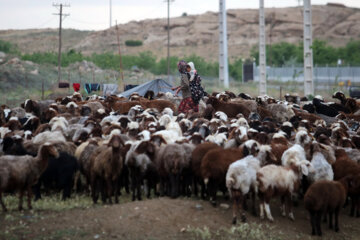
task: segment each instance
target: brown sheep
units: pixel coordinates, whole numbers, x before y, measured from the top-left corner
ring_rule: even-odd
[[[19,201],[19,210],[22,210],[22,202],[23,196],[25,191],[27,191],[28,203],[28,208],[32,209],[31,203],[32,191],[32,187],[38,180],[40,176],[47,167],[49,157],[59,157],[58,152],[53,146],[48,143],[43,144],[38,151],[36,158],[29,155],[21,156],[8,155],[0,157],[0,202],[4,211],[8,211],[7,210],[2,198],[2,193],[6,191],[20,190]]]
[[[209,97],[209,98],[206,103],[207,104],[211,104],[216,111],[221,111],[225,113],[230,118],[236,117],[238,115],[237,114],[241,113],[247,118],[249,117],[250,111],[245,104],[240,104],[229,102],[222,102],[218,99],[215,97]]]
[[[360,173],[360,165],[349,158],[344,149],[338,149],[335,151],[336,161],[332,166],[334,174],[334,180],[338,180],[342,178],[350,175],[354,176],[358,176]],[[353,192],[350,196],[350,197],[352,201],[352,205],[350,215],[354,216],[356,209],[356,214],[359,218],[360,216],[360,211],[359,198],[360,190],[359,188],[357,194]]]
[[[123,161],[121,148],[124,146],[124,142],[122,140],[120,136],[120,131],[115,130],[107,144],[105,144],[96,149],[93,154],[90,161],[91,161],[90,173],[91,177],[91,189],[93,202],[96,203],[98,198],[98,193],[99,187],[101,188],[101,184],[104,184],[105,189],[101,189],[102,192],[102,201],[105,203],[108,197],[110,205],[112,202],[112,194],[115,193],[115,203],[118,203],[118,184],[120,176],[123,166]]]
[[[215,149],[211,150],[205,154],[201,162],[201,174],[204,180],[204,183],[207,185],[211,203],[216,207],[216,194],[219,186],[225,188],[225,178],[229,165],[237,160],[242,158],[248,155],[256,156],[259,151],[259,145],[256,141],[252,140],[248,140],[238,148],[234,149],[233,148],[227,149]]]
[[[309,113],[293,108],[293,110],[296,116],[300,117],[301,119],[311,121],[309,122],[315,123],[317,119],[318,120],[322,120],[322,118],[314,114]]]
[[[348,190],[348,182],[349,180],[346,176],[339,181],[335,181],[321,180],[316,182],[311,185],[304,196],[304,200],[305,208],[309,211],[310,215],[310,220],[312,228],[312,235],[317,235],[322,236],[321,225],[321,220],[323,215],[329,214],[329,228],[332,229],[333,225],[332,217],[335,213],[335,226],[334,230],[337,232],[339,231],[338,218],[339,213],[341,209],[345,202]]]
[[[276,158],[276,165],[281,165],[281,158],[283,154],[290,146],[290,144],[286,138],[283,134],[277,133],[276,135],[275,133],[271,141],[271,145],[272,151]]]
[[[335,153],[336,159],[335,163],[331,164],[334,172],[334,180],[338,180],[348,175],[356,175],[360,173],[360,165],[350,159],[344,149],[338,148],[340,149],[336,149]]]
[[[350,175],[352,179],[349,184],[349,191],[348,193],[350,197],[352,200],[350,215],[353,216],[355,216],[355,210],[356,212],[356,217],[360,217],[360,174],[356,174],[358,175]]]
[[[205,200],[205,187],[204,183],[202,179],[201,170],[201,164],[202,160],[206,153],[210,151],[211,150],[218,149],[222,149],[217,144],[210,142],[206,142],[202,143],[197,146],[196,147],[192,153],[192,157],[191,166],[193,172],[194,192],[194,193],[197,198],[198,194],[198,184],[202,185],[201,186],[201,198]]]
[[[157,100],[144,100],[140,101],[145,108],[154,108],[161,112],[166,108],[169,108],[172,109],[175,113],[176,109],[175,105],[171,102],[167,100],[164,100],[161,99]]]

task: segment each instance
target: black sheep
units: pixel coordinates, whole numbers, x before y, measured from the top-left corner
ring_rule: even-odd
[[[2,144],[3,146],[3,150],[4,154],[9,155],[16,155],[20,156],[25,155],[29,155],[36,156],[36,152],[35,154],[31,154],[26,151],[22,143],[23,140],[20,138],[16,138],[14,139],[10,137],[5,137],[3,140]]]
[[[313,101],[313,103],[315,107],[317,113],[325,115],[330,117],[334,117],[338,115],[340,113],[335,109],[327,105],[321,100],[317,98],[314,98]]]
[[[51,190],[49,189],[63,190],[62,199],[63,201],[70,197],[71,193],[74,183],[74,178],[75,174],[78,169],[77,161],[75,157],[65,152],[60,152],[59,157],[57,158],[50,158],[48,162],[48,166],[39,179],[38,183],[34,187],[35,201],[41,198],[40,188],[41,188],[42,183],[47,191]]]
[[[307,111],[309,113],[315,113],[315,108],[313,104],[311,103],[306,103],[308,104],[304,104],[302,108],[302,109]]]

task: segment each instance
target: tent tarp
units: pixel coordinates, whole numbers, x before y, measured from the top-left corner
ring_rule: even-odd
[[[151,81],[150,81],[136,87],[130,89],[119,94],[118,96],[129,97],[132,93],[136,92],[140,94],[138,95],[144,96],[145,94],[148,90],[152,90],[154,92],[155,96],[160,92],[165,92],[163,93],[170,92],[174,94],[176,92],[171,90],[172,87],[173,86],[164,80],[160,79],[156,79]],[[181,90],[178,95],[182,96],[181,95]]]

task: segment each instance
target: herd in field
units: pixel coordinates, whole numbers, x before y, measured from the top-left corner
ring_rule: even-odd
[[[360,217],[360,101],[345,96],[342,92],[333,93],[334,102],[326,102],[320,95],[311,100],[286,94],[283,101],[266,96],[252,97],[243,93],[236,95],[229,91],[208,95],[199,103],[199,112],[177,113],[177,108],[181,100],[170,93],[159,93],[155,96],[154,92],[148,91],[144,96],[134,93],[128,98],[117,96],[100,97],[95,95],[84,98],[78,93],[58,99],[38,101],[27,99],[20,107],[10,108],[3,104],[0,109],[0,201],[3,211],[7,210],[3,200],[3,195],[19,193],[19,210],[21,210],[23,195],[27,193],[27,203],[30,210],[34,192],[35,200],[55,191],[61,191],[63,201],[80,191],[89,194],[95,204],[100,198],[103,203],[118,203],[120,194],[131,193],[133,201],[152,196],[168,196],[173,198],[194,195],[208,200],[216,207],[220,192],[231,199],[233,207],[233,224],[237,223],[239,212],[241,221],[246,221],[245,210],[250,199],[251,213],[274,222],[269,202],[278,196],[282,215],[296,220],[292,210],[293,201],[302,201],[309,214],[313,235],[322,235],[321,224],[323,218],[327,218],[329,227],[339,232],[339,214],[345,203],[349,202],[351,216]]]

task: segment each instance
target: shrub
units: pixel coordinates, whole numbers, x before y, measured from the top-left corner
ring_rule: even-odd
[[[125,43],[126,46],[139,46],[143,45],[142,41],[140,40],[126,40]]]
[[[0,51],[6,53],[18,53],[18,50],[16,46],[9,42],[2,40],[0,40]]]

